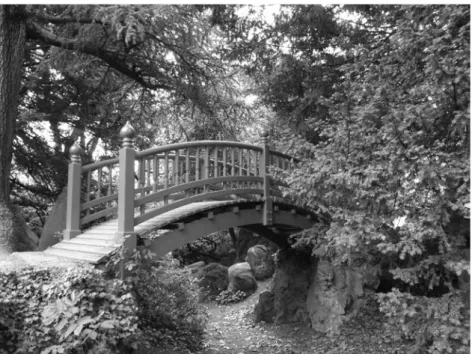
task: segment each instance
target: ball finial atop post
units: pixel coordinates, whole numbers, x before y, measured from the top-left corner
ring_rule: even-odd
[[[269,135],[269,130],[267,128],[263,128],[259,133],[259,136],[263,139],[264,143],[266,143],[268,139]]]
[[[83,153],[83,151],[78,144],[77,141],[70,147],[69,152],[71,162],[76,162],[80,163],[81,161],[81,156]]]
[[[123,140],[122,145],[122,147],[128,147],[132,148],[133,146],[134,138],[136,134],[135,130],[128,121],[127,121],[120,131],[120,136]]]

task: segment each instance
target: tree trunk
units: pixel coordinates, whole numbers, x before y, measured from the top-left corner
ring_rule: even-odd
[[[0,5],[0,253],[10,253],[20,249],[20,240],[23,236],[15,215],[17,212],[11,204],[10,193],[10,185],[9,181],[12,162],[12,145],[18,111],[19,93],[21,81],[22,64],[24,59],[25,41],[26,40],[24,6],[14,5]]]

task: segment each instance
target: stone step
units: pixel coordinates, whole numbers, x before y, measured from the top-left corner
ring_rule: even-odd
[[[64,249],[74,251],[86,252],[90,253],[94,253],[106,255],[116,250],[118,247],[109,246],[105,246],[85,244],[78,243],[78,242],[63,241],[53,246],[53,248]]]
[[[45,253],[56,256],[66,258],[83,261],[94,264],[99,263],[100,260],[106,257],[105,255],[86,252],[74,251],[63,249],[57,248],[54,246],[44,251]]]

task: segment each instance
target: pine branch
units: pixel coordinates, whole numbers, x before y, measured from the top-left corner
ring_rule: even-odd
[[[54,34],[48,31],[33,21],[27,21],[27,39],[40,40],[49,45],[80,52],[99,58],[111,67],[132,79],[144,87],[152,90],[161,89],[169,91],[174,91],[175,89],[168,85],[160,83],[153,83],[146,80],[135,71],[129,68],[123,60],[122,58],[115,54],[105,50],[95,43],[79,41],[80,40],[62,37]]]

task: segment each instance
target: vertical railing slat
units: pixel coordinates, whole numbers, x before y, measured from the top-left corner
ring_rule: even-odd
[[[175,168],[174,173],[174,185],[178,185],[179,183],[179,164],[180,166],[179,159],[179,152],[178,148],[175,152],[174,167]]]
[[[218,148],[219,147],[215,146],[214,151],[213,172],[213,178],[217,178],[218,176]]]
[[[236,172],[235,155],[235,149],[233,146],[231,149],[231,174],[232,176],[236,176]]]
[[[138,182],[140,190],[141,197],[145,197],[146,193],[145,194],[146,178],[146,170],[145,172],[146,164],[146,158],[143,158],[139,159],[139,180]],[[145,210],[145,205],[141,205],[139,209],[140,209],[140,214],[143,215]]]
[[[153,160],[153,166],[152,170],[153,174],[153,192],[156,192],[158,187],[159,177],[159,159],[157,155],[154,155]]]
[[[190,148],[187,148],[186,151],[185,168],[185,181],[187,184],[190,180],[190,168],[191,170],[190,161]]]
[[[88,171],[87,174],[87,176],[85,202],[89,202],[91,200],[90,196],[91,190],[91,177],[92,171]],[[90,208],[87,208],[86,213],[87,217],[90,213]]]
[[[108,165],[109,176],[108,187],[108,196],[112,194],[113,192],[113,185],[112,181],[113,177],[113,170],[112,172],[113,167],[112,167],[113,165],[109,164],[111,165]]]
[[[200,147],[197,147],[196,152],[196,164],[195,179],[196,181],[200,180]]]
[[[165,191],[168,187],[169,181],[169,159],[168,152],[165,152],[164,157],[164,184],[163,188]],[[168,203],[168,196],[165,196],[164,199],[164,204],[167,205]]]
[[[209,153],[210,147],[208,146],[206,146],[205,154],[204,159],[204,180],[208,180],[209,179],[210,171],[210,157],[209,159],[210,151]],[[208,186],[206,183],[204,186],[204,192],[207,192],[208,190]]]
[[[98,168],[97,185],[97,199],[101,198],[102,178],[101,179],[102,173],[102,167],[100,167]]]

